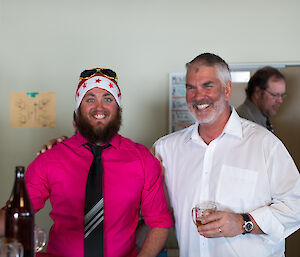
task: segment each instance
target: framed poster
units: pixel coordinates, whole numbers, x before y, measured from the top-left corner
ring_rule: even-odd
[[[194,118],[189,112],[186,103],[185,94],[186,96],[185,73],[170,73],[169,76],[169,132],[171,133],[179,130],[189,126],[195,122]]]

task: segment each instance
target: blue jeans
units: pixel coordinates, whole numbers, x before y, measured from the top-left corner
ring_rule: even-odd
[[[167,257],[167,250],[162,250],[157,257]]]

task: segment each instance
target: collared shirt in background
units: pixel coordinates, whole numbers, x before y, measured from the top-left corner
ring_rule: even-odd
[[[267,117],[265,117],[256,105],[248,98],[246,98],[243,104],[238,107],[237,110],[236,110],[239,116],[246,119],[254,122],[266,128],[267,126]]]

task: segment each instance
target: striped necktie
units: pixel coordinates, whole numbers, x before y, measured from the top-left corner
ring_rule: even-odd
[[[103,168],[101,158],[101,151],[110,146],[109,144],[101,146],[87,144],[94,156],[93,161],[90,167],[86,185],[85,207],[84,212],[85,212],[84,223],[84,257],[103,257],[103,228],[104,212],[103,203],[102,182]]]

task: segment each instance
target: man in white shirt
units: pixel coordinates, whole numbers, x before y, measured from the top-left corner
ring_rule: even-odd
[[[180,257],[233,257],[237,256],[244,257],[284,256],[285,244],[285,238],[297,230],[300,226],[300,178],[299,173],[291,157],[281,141],[266,129],[252,122],[239,117],[234,108],[229,105],[228,101],[231,95],[232,86],[229,68],[225,61],[218,56],[208,53],[200,55],[187,64],[186,85],[186,99],[188,107],[197,122],[192,126],[159,139],[154,145],[154,153],[161,161],[165,174],[165,181],[171,205],[174,212],[176,232],[180,250]],[[217,211],[202,219],[203,225],[196,227],[192,220],[191,211],[195,205],[206,201],[214,201],[217,205]]]

